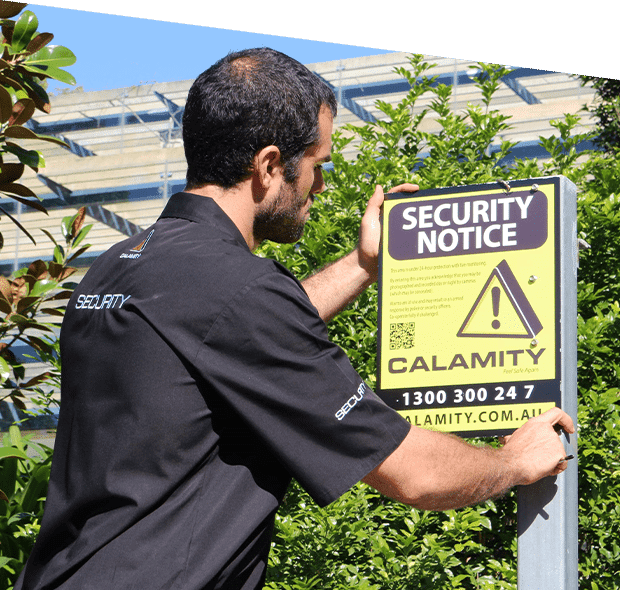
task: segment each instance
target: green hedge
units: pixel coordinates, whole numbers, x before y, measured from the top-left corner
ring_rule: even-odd
[[[377,182],[386,189],[406,181],[417,182],[423,189],[561,174],[578,184],[579,234],[591,247],[581,253],[579,273],[579,464],[580,588],[596,590],[617,588],[620,577],[619,490],[620,420],[618,413],[619,349],[620,195],[620,163],[611,155],[577,153],[577,144],[591,135],[574,133],[580,118],[573,114],[554,122],[557,135],[539,140],[551,155],[550,161],[520,160],[507,167],[500,162],[514,144],[504,141],[499,152],[491,153],[489,148],[510,126],[509,119],[490,106],[505,67],[480,63],[477,84],[483,95],[483,106],[468,106],[461,114],[450,111],[451,87],[431,85],[430,67],[421,56],[413,56],[409,68],[398,71],[413,87],[401,104],[376,103],[386,116],[384,122],[354,126],[334,135],[334,171],[325,174],[328,188],[314,204],[304,238],[299,244],[278,246],[267,243],[260,249],[263,255],[277,258],[301,278],[350,251],[356,243],[360,218]],[[375,491],[361,483],[327,509],[319,509],[294,483],[277,518],[267,586],[270,590],[360,588],[382,590],[412,588],[516,588],[516,504],[514,491],[497,501],[455,512],[425,513],[380,497]],[[330,337],[344,348],[362,377],[374,386],[376,369],[377,290],[372,288],[329,324]],[[442,132],[433,136],[420,130],[420,123],[431,111],[437,118]],[[360,153],[354,161],[344,161],[342,149],[352,141],[359,143]],[[421,96],[432,98],[426,109],[413,109]]]

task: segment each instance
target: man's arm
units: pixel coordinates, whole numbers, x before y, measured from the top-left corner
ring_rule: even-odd
[[[558,425],[570,433],[574,432],[573,422],[567,414],[558,408],[554,408],[541,415],[531,419],[509,437],[507,443],[499,449],[471,445],[455,436],[412,426],[410,432],[398,448],[382,463],[362,480],[389,497],[424,510],[447,510],[475,504],[496,496],[516,485],[528,485],[546,476],[558,474],[566,468],[566,462],[558,463],[564,456],[564,447],[553,426]]]
[[[329,321],[378,279],[378,259],[381,231],[380,216],[384,195],[382,187],[378,185],[368,203],[361,223],[359,243],[353,251],[304,280],[302,283],[311,301],[325,322]],[[416,192],[419,186],[411,184],[402,184],[393,188],[390,192]]]

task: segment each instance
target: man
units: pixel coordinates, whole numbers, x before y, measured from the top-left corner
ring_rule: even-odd
[[[250,253],[265,239],[288,243],[301,237],[313,199],[324,189],[321,166],[330,160],[332,122],[337,107],[332,91],[298,62],[266,48],[229,55],[201,75],[190,90],[184,116],[184,141],[188,166],[186,191],[172,197],[154,227],[113,247],[95,262],[69,302],[61,337],[63,368],[62,401],[48,501],[37,543],[16,590],[68,589],[209,589],[246,590],[262,588],[275,512],[293,476],[321,506],[330,503],[361,479],[392,497],[425,509],[446,509],[470,504],[563,470],[563,448],[553,426],[573,431],[571,419],[558,408],[526,423],[501,450],[475,448],[452,436],[415,428],[382,403],[360,379],[341,350],[328,341],[325,323],[376,279],[382,189],[378,186],[364,215],[357,249],[301,284],[281,265]],[[343,417],[338,409],[355,393],[360,402]],[[402,185],[398,190],[417,190],[414,185]]]

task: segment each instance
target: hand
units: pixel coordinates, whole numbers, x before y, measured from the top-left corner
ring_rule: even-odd
[[[554,408],[540,415],[530,419],[510,436],[505,438],[506,443],[502,450],[513,464],[516,471],[517,480],[515,484],[528,485],[546,476],[559,474],[567,468],[567,462],[560,462],[565,456],[565,449],[555,428],[556,424],[570,434],[574,432],[574,425],[570,416],[558,408]]]
[[[358,250],[360,265],[367,271],[373,282],[377,281],[378,275],[378,258],[381,233],[380,214],[381,216],[381,207],[384,201],[384,192],[382,186],[377,185],[373,194],[369,200],[361,223]],[[391,189],[388,194],[399,192],[415,192],[419,190],[419,186],[411,183],[403,183]]]

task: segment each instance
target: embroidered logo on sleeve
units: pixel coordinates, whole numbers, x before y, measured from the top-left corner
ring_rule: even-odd
[[[369,389],[363,381],[359,386],[355,394],[349,398],[345,404],[335,413],[335,417],[340,421],[356,406],[359,401],[361,401]]]
[[[154,233],[155,229],[152,229],[145,240],[144,240],[134,248],[131,249],[129,254],[127,253],[122,253],[119,258],[135,259],[139,258],[146,247],[149,241]]]
[[[123,305],[132,295],[116,294],[93,294],[89,295],[79,295],[74,309],[89,309],[93,310],[110,309],[120,309]]]

